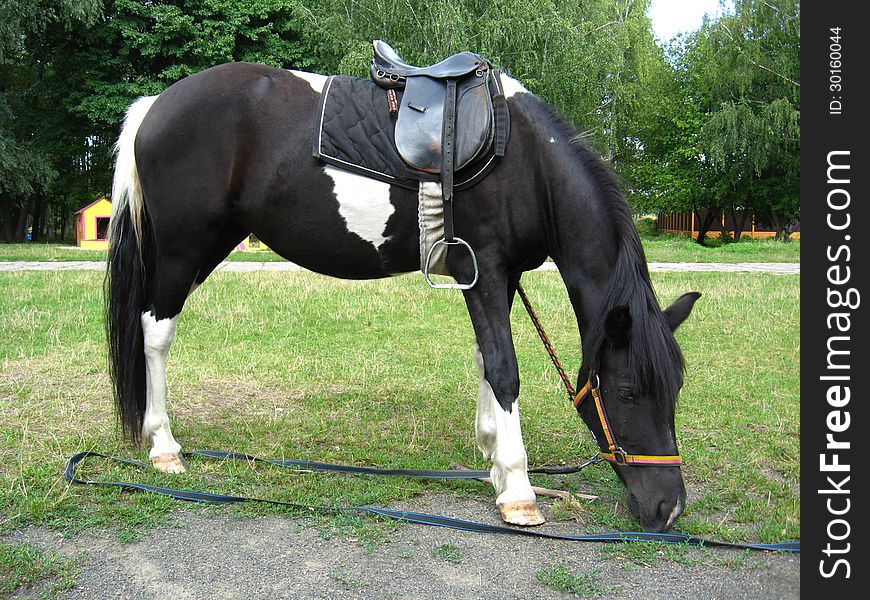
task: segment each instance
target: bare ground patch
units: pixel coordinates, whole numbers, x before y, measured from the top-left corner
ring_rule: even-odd
[[[311,519],[291,519],[275,516],[248,519],[188,509],[174,513],[174,526],[151,531],[139,542],[120,545],[110,533],[69,537],[32,527],[13,533],[11,540],[28,542],[79,558],[77,586],[58,595],[62,598],[98,598],[112,590],[112,597],[155,597],[170,591],[176,598],[266,598],[283,597],[320,598],[433,598],[456,597],[495,598],[560,598],[569,596],[541,582],[535,574],[562,564],[568,572],[594,579],[598,592],[588,597],[639,599],[674,598],[799,598],[800,556],[757,552],[749,554],[723,549],[689,549],[675,561],[662,552],[653,554],[643,561],[628,560],[599,545],[481,534],[409,525],[388,528],[376,545],[362,545],[351,533],[320,530]],[[497,524],[497,512],[489,502],[459,500],[449,495],[428,495],[423,499],[394,504],[394,508],[421,510]],[[576,532],[577,524],[549,522],[542,529],[551,532]],[[448,547],[450,560],[443,559]]]

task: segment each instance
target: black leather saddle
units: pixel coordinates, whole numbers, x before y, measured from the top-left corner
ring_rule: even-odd
[[[404,161],[414,169],[442,176],[442,185],[451,186],[453,172],[461,170],[491,147],[494,139],[495,110],[493,97],[500,92],[500,82],[495,78],[492,66],[486,59],[472,52],[461,52],[431,66],[419,67],[408,64],[385,42],[376,39],[373,43],[374,54],[371,67],[372,80],[382,88],[403,90],[395,125],[395,141],[397,150]]]
[[[443,78],[460,77],[474,72],[479,69],[490,67],[488,61],[479,55],[471,52],[464,52],[456,54],[442,61],[430,66],[422,67],[413,66],[404,61],[388,43],[376,39],[373,43],[373,69],[377,68],[398,78],[423,75],[435,78]]]
[[[392,47],[380,40],[374,40],[371,78],[377,85],[387,90],[392,112],[396,112],[394,139],[399,156],[412,169],[439,176],[443,201],[444,236],[430,247],[421,267],[425,278],[433,288],[469,289],[478,282],[479,271],[475,253],[469,244],[454,234],[453,209],[454,174],[484,155],[503,156],[509,132],[509,118],[506,100],[503,94],[499,74],[485,58],[472,52],[461,52],[430,66],[417,67],[404,61]],[[442,245],[446,248],[462,245],[467,251],[474,266],[474,278],[468,283],[436,284],[428,276],[435,250]],[[401,101],[397,98],[401,89]]]

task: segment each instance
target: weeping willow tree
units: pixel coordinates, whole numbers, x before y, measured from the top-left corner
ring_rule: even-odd
[[[393,45],[406,60],[420,64],[436,62],[457,51],[472,50],[482,54],[557,108],[618,170],[621,162],[634,160],[637,151],[635,110],[646,92],[648,64],[658,53],[646,13],[650,0],[299,0],[310,25],[308,30],[323,70],[367,77],[372,39],[383,39]]]
[[[702,31],[699,43],[707,46],[703,52],[707,60],[705,76],[710,114],[700,133],[700,146],[718,177],[719,193],[723,200],[723,208],[730,211],[736,223],[744,222],[750,213],[763,223],[774,227],[781,238],[787,239],[791,224],[799,215],[800,86],[799,80],[800,13],[798,0],[739,0],[735,6],[735,14],[726,16]]]
[[[762,224],[773,225],[784,239],[799,212],[800,87],[799,82],[799,8],[797,0],[737,0],[733,13],[705,22],[697,32],[679,37],[668,45],[668,60],[652,64],[657,74],[649,78],[652,88],[637,120],[641,128],[644,160],[636,162],[631,172],[637,184],[632,198],[637,206],[649,211],[695,212],[698,242],[702,243],[716,216],[729,212],[738,237],[753,215]]]

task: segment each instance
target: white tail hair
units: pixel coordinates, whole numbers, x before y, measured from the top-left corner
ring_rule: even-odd
[[[112,190],[112,216],[110,223],[109,239],[116,239],[112,234],[114,224],[118,222],[117,216],[123,214],[124,210],[129,210],[132,225],[137,244],[141,246],[142,221],[144,212],[144,201],[136,164],[134,149],[136,135],[143,120],[158,96],[149,96],[140,98],[130,105],[127,111],[118,141],[115,146],[116,158]]]

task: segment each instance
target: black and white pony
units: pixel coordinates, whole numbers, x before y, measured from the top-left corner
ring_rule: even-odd
[[[242,239],[252,232],[278,254],[313,271],[340,278],[374,279],[415,271],[421,267],[417,193],[322,164],[312,156],[312,121],[326,77],[241,62],[213,67],[174,84],[158,96],[141,98],[130,106],[117,146],[106,305],[114,393],[126,435],[149,444],[151,463],[161,471],[177,473],[186,469],[167,414],[166,361],[186,299]],[[596,377],[597,400],[580,405],[581,416],[601,444],[612,433],[626,453],[656,456],[677,455],[673,411],[682,382],[683,359],[672,332],[688,316],[699,294],[687,293],[662,312],[651,285],[643,251],[627,205],[609,171],[552,110],[513,79],[501,75],[513,123],[505,155],[485,180],[455,195],[455,231],[476,250],[480,273],[478,284],[463,292],[476,336],[475,357],[481,374],[475,425],[477,444],[492,461],[491,474],[503,520],[529,526],[543,522],[529,481],[518,407],[520,383],[508,316],[521,274],[552,257],[559,269],[575,312],[584,352],[577,387]],[[628,488],[630,509],[648,531],[667,530],[684,509],[685,489],[679,465],[647,466],[613,463],[613,468]],[[458,281],[470,281],[475,273],[467,252],[447,255],[447,268]],[[607,412],[610,433],[597,413],[598,395]]]

